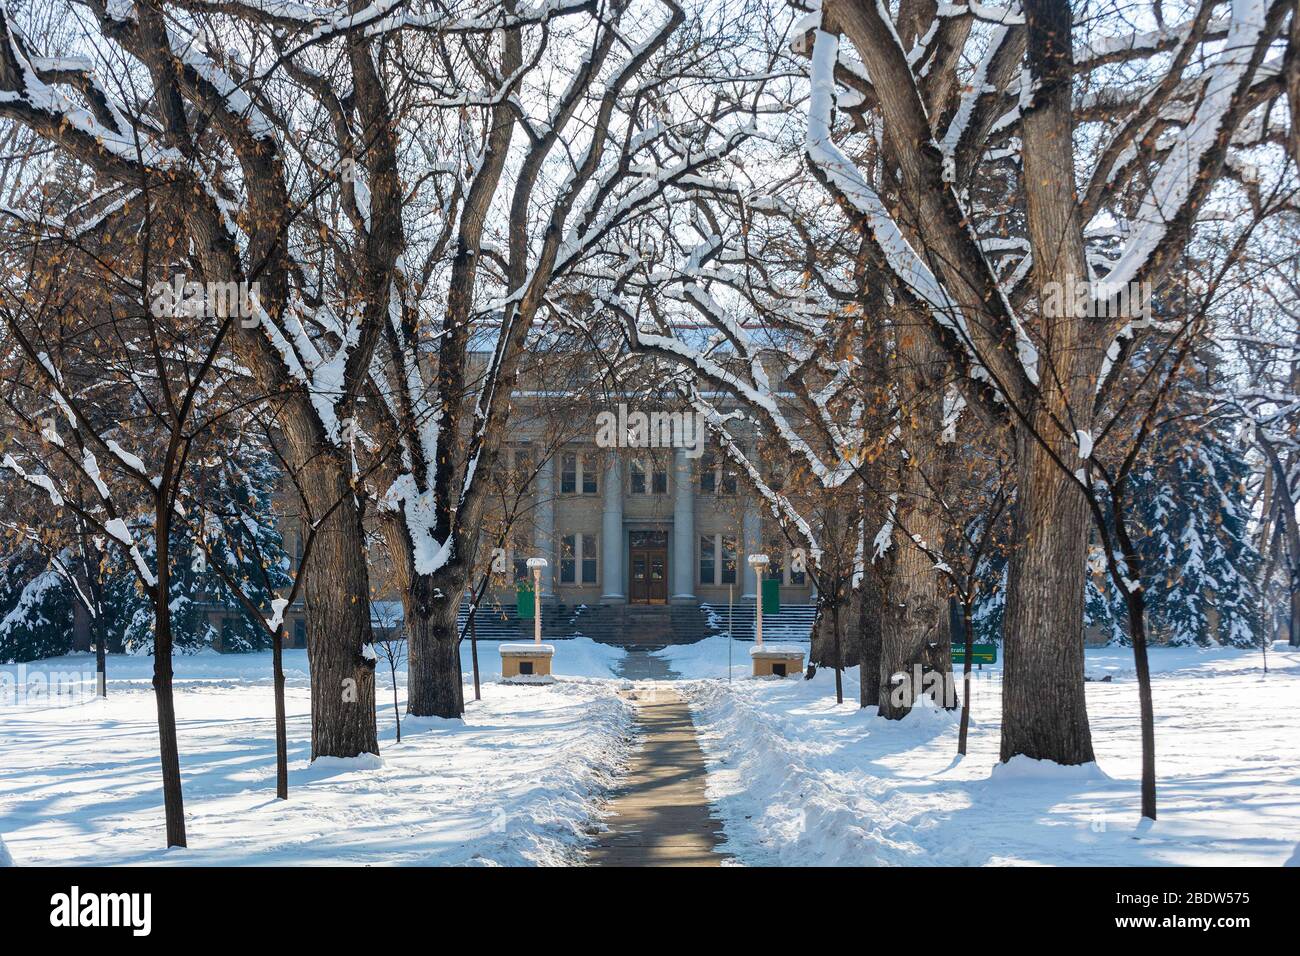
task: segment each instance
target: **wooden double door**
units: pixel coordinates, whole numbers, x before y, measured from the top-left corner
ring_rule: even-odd
[[[629,536],[629,602],[644,604],[665,604],[668,598],[668,579],[667,570],[668,558],[667,533],[660,531],[632,531]]]

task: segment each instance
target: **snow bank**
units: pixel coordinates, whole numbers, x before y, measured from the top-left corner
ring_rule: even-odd
[[[187,683],[270,683],[272,670],[270,650],[240,654],[222,654],[209,648],[193,654],[177,655],[172,659],[177,686]],[[623,654],[622,649],[601,644],[583,636],[547,645],[556,648],[554,668],[557,675],[580,677],[612,677]],[[107,666],[110,681],[121,689],[152,690],[153,660],[151,655],[108,655]],[[78,653],[19,664],[0,664],[0,674],[7,673],[16,679],[20,665],[27,675],[39,673],[83,673],[87,681],[93,683],[96,664],[94,654]],[[306,649],[286,649],[282,657],[288,685],[309,686],[309,667]],[[499,675],[498,641],[479,639],[478,644],[480,668],[485,680]],[[461,642],[462,673],[469,679],[472,669],[470,641]],[[404,661],[398,664],[398,686],[405,685],[406,665]],[[380,669],[387,678],[387,664]]]
[[[748,641],[730,641],[724,636],[713,636],[692,644],[666,647],[655,655],[663,658],[671,669],[685,678],[726,678],[728,674],[728,663],[730,659],[731,676],[733,680],[749,679],[751,673],[750,650],[754,645]],[[779,646],[792,648],[807,655],[809,644],[784,644]],[[772,645],[765,645],[769,650]]]
[[[8,850],[2,837],[0,837],[0,867],[5,867],[14,866],[14,862]]]
[[[464,719],[403,718],[401,743],[397,743],[391,689],[381,685],[377,718],[382,756],[310,760],[310,688],[297,682],[286,688],[291,799],[275,801],[274,722],[269,678],[241,679],[252,655],[214,655],[200,662],[204,676],[177,682],[176,705],[190,849],[166,851],[157,757],[155,695],[134,675],[110,682],[108,698],[83,707],[10,707],[0,711],[6,758],[0,768],[0,824],[9,846],[26,865],[322,865],[532,865],[571,862],[580,854],[603,801],[627,760],[632,719],[630,705],[614,692],[614,681],[563,677],[551,687],[509,686],[484,678],[480,702],[467,683]],[[399,675],[399,708],[405,709],[404,675]]]
[[[918,712],[910,725],[892,725],[858,709],[855,703],[835,705],[832,685],[820,673],[817,680],[698,682],[687,687],[709,768],[708,795],[720,811],[727,839],[724,849],[751,865],[885,866],[933,864],[924,845],[916,841],[912,799],[893,793],[874,778],[862,787],[847,786],[857,770],[870,759],[857,748],[844,746],[839,734],[846,730],[857,741],[865,725],[876,725],[903,747],[951,728],[951,718],[943,711]]]
[[[371,753],[365,753],[349,758],[325,756],[317,757],[300,776],[317,779],[340,774],[379,770],[383,768],[384,764],[382,756]]]
[[[1007,761],[993,764],[990,780],[1016,787],[1037,782],[1053,783],[1063,781],[1106,781],[1111,780],[1100,768],[1095,761],[1079,765],[1064,765],[1051,761],[1032,758],[1024,755],[1018,755]]]
[[[1071,767],[1023,758],[999,766],[1001,667],[976,672],[967,758],[957,758],[957,716],[934,708],[919,709],[903,721],[888,721],[857,705],[857,669],[845,671],[845,704],[835,704],[833,671],[821,668],[813,681],[694,681],[681,685],[691,705],[709,769],[708,793],[725,825],[726,849],[744,863],[764,865],[1270,865],[1293,859],[1300,836],[1300,801],[1291,782],[1300,777],[1300,755],[1290,743],[1300,735],[1300,714],[1290,705],[1300,691],[1300,651],[1275,649],[1265,678],[1257,651],[1152,648],[1161,819],[1156,827],[1142,824],[1140,814],[1140,749],[1136,682],[1124,675],[1127,649],[1087,651],[1087,672],[1117,674],[1110,683],[1089,683],[1087,693],[1097,763]]]

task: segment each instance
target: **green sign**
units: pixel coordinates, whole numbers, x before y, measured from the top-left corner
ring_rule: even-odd
[[[517,587],[517,614],[520,619],[529,620],[534,619],[534,591],[529,584],[520,582]]]
[[[762,591],[762,612],[766,615],[773,615],[779,613],[781,608],[780,599],[780,581],[774,579],[761,581]]]
[[[974,643],[972,647],[972,663],[980,664],[987,663],[991,664],[997,662],[997,645],[993,643]],[[954,641],[952,648],[952,660],[954,664],[965,664],[965,643]]]

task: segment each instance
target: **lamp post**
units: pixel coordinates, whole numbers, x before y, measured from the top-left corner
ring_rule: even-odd
[[[757,586],[756,615],[756,646],[762,648],[762,580],[763,569],[771,562],[767,554],[750,554],[747,559],[748,563],[754,570]]]
[[[528,559],[526,563],[528,568],[532,571],[534,596],[534,628],[535,644],[541,645],[540,587],[541,571],[549,564],[544,557],[534,557]]]

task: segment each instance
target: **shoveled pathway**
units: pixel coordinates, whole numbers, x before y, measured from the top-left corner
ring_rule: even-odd
[[[591,865],[618,866],[719,866],[726,857],[715,850],[722,839],[722,825],[712,817],[705,793],[705,764],[688,707],[677,691],[659,683],[627,692],[636,705],[636,727],[641,747],[633,758],[623,787],[615,794],[609,806],[608,831],[598,835],[587,857]]]

